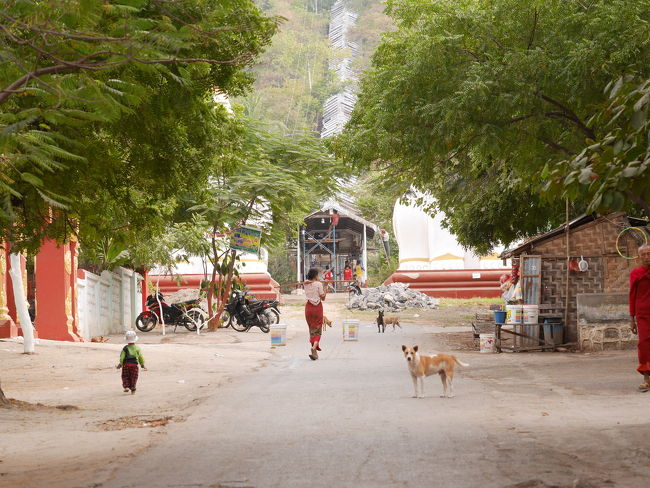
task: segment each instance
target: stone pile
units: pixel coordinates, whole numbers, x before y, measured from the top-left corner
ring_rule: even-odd
[[[410,289],[408,284],[402,283],[392,283],[374,288],[362,289],[362,295],[352,295],[348,308],[362,310],[383,310],[387,312],[395,312],[406,309],[433,309],[438,308],[439,301],[420,292]]]

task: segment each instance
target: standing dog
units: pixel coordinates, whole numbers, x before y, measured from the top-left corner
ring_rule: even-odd
[[[387,325],[393,325],[393,331],[395,331],[397,327],[401,328],[399,321],[399,317],[395,316],[391,316],[385,317],[384,315],[384,311],[380,310],[378,313],[378,316],[376,320],[378,327],[378,333],[384,333]]]
[[[329,325],[330,329],[332,326],[332,322],[325,316],[323,316],[323,330],[324,332]]]
[[[393,331],[395,331],[398,326],[401,330],[401,326],[399,322],[399,317],[397,316],[386,316],[388,317],[384,317],[384,324],[387,325],[392,325],[393,327]]]
[[[424,398],[424,391],[423,384],[425,376],[429,376],[435,374],[439,374],[443,385],[443,393],[440,397],[453,397],[453,383],[454,369],[456,364],[465,367],[470,365],[461,362],[454,355],[440,354],[433,356],[422,356],[418,354],[418,346],[408,347],[403,344],[402,348],[413,383],[414,387],[414,398]],[[447,394],[447,386],[449,386],[449,394]]]

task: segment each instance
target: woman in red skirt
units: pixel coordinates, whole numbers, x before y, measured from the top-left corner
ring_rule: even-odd
[[[642,391],[646,391],[650,390],[650,245],[644,245],[639,248],[638,253],[642,266],[633,270],[630,275],[630,289],[629,302],[632,332],[638,335],[638,354],[639,364],[637,371],[644,376],[644,383],[638,388]]]
[[[311,352],[308,357],[313,360],[318,359],[318,351],[321,350],[319,346],[322,332],[323,318],[323,307],[322,302],[327,297],[322,282],[318,281],[319,273],[319,269],[313,268],[308,271],[307,280],[304,285],[305,295],[307,300],[305,308],[305,316],[309,328],[310,336]]]

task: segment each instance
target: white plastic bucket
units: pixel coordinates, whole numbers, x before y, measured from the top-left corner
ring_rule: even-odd
[[[343,341],[357,341],[359,333],[359,320],[353,319],[343,320],[342,326],[343,332]]]
[[[523,305],[506,305],[506,324],[523,324]]]
[[[489,333],[479,334],[480,346],[480,353],[493,353],[496,351],[495,342],[495,334]]]
[[[523,323],[527,325],[532,325],[538,323],[539,311],[539,306],[532,304],[530,305],[523,305]]]
[[[286,324],[282,324],[278,323],[279,324],[274,324],[270,326],[271,342],[271,346],[285,346],[287,341],[287,336],[286,331],[287,327]]]

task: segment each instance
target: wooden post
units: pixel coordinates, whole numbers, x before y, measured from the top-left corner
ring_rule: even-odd
[[[363,226],[363,244],[362,257],[363,279],[364,283],[367,282],[367,229],[365,223]]]
[[[297,242],[296,251],[297,256],[296,267],[296,281],[298,282],[302,281],[301,264],[301,226],[298,226]]]

